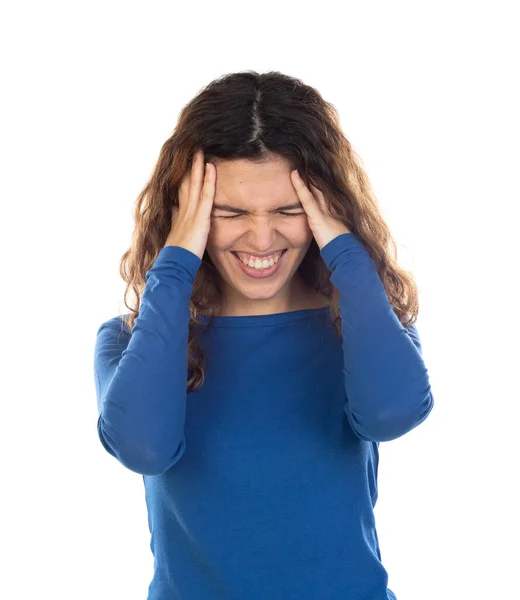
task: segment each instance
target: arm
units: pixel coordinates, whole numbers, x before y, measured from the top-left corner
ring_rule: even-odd
[[[180,459],[185,449],[184,429],[186,405],[186,390],[188,367],[189,302],[193,288],[193,282],[201,261],[198,256],[179,246],[165,246],[160,251],[152,267],[146,274],[146,285],[142,296],[139,314],[130,333],[118,316],[100,325],[97,332],[94,354],[94,370],[98,409],[98,435],[104,448],[130,470],[143,474],[153,475],[162,473]]]
[[[342,322],[342,339],[344,363],[343,373],[347,399],[344,405],[344,410],[352,428],[359,438],[370,441],[387,441],[400,437],[424,421],[432,409],[434,401],[429,382],[428,372],[422,357],[421,343],[415,326],[404,327],[395,314],[386,293],[371,256],[353,233],[346,233],[336,237],[321,249],[321,255],[331,273],[331,282],[339,291],[339,305]]]

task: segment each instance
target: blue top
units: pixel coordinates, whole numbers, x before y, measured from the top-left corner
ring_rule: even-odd
[[[395,600],[381,558],[373,511],[377,500],[378,442],[396,439],[419,425],[429,415],[434,403],[416,326],[403,327],[394,313],[370,255],[353,233],[339,235],[320,250],[339,294],[343,336],[336,335],[327,307],[266,315],[215,317],[213,326],[198,337],[207,357],[204,386],[186,395],[189,301],[200,258],[177,245],[162,248],[147,276],[139,314],[131,334],[118,315],[102,324],[97,332],[94,366],[99,417],[97,427],[102,446],[126,468],[143,475],[154,564],[147,600]]]

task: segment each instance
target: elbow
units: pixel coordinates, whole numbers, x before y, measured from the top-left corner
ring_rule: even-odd
[[[177,447],[170,452],[161,451],[145,446],[137,446],[130,444],[122,447],[117,458],[121,464],[132,471],[141,475],[156,476],[161,475],[176,464],[180,459],[184,453],[185,447],[184,435]]]
[[[136,473],[143,475],[153,476],[162,474],[177,463],[184,454],[186,445],[184,433],[178,444],[164,448],[153,448],[149,444],[136,442],[129,436],[120,436],[117,440],[107,432],[101,414],[98,419],[97,429],[99,438],[101,443],[107,452],[116,458],[123,466]]]
[[[350,423],[354,431],[359,438],[366,441],[381,442],[390,441],[399,438],[414,429],[426,419],[432,410],[434,405],[434,400],[432,392],[429,388],[427,392],[419,400],[416,398],[412,399],[408,402],[404,402],[390,408],[384,408],[372,415],[370,419],[366,419],[362,421],[357,420],[355,415],[348,415]]]
[[[381,442],[393,440],[403,436],[417,427],[427,418],[433,408],[434,402],[433,396],[430,391],[420,402],[411,403],[408,408],[396,411],[391,414],[383,415],[378,420],[374,428],[373,435]]]

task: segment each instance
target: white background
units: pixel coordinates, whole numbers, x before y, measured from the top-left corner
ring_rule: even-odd
[[[105,452],[97,437],[93,362],[94,336],[100,323],[124,310],[118,260],[130,244],[133,203],[149,177],[164,141],[172,134],[180,109],[209,81],[228,72],[277,70],[303,79],[337,107],[345,133],[361,157],[396,241],[401,264],[414,271],[420,288],[419,330],[436,405],[428,420],[404,437],[380,445],[379,498],[375,511],[383,561],[389,573],[389,586],[400,600],[512,599],[518,592],[518,386],[518,241],[519,165],[518,22],[513,13],[515,2],[317,2],[233,3],[117,2],[98,2],[17,2],[3,8],[0,29],[2,64],[1,156],[2,198],[1,224],[3,377],[1,455],[2,461],[0,597],[12,600],[47,597],[55,599],[144,600],[153,571],[142,479]]]

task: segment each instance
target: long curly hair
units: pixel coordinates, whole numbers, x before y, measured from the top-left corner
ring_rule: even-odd
[[[193,156],[199,147],[204,150],[205,161],[216,164],[222,160],[245,159],[259,163],[273,157],[283,157],[293,169],[297,168],[306,184],[310,182],[324,193],[330,213],[355,234],[372,257],[394,312],[404,326],[415,323],[418,313],[418,290],[414,275],[397,265],[395,242],[382,216],[361,160],[342,131],[337,111],[333,105],[325,101],[317,90],[298,79],[276,71],[260,74],[253,70],[223,75],[204,87],[182,110],[175,130],[162,146],[157,163],[134,205],[134,228],[130,247],[121,257],[119,271],[126,284],[124,303],[131,313],[121,316],[130,331],[139,313],[140,301],[146,282],[145,276],[163,247],[170,231],[172,211],[178,204],[178,189],[185,174],[191,167]],[[199,315],[215,315],[222,298],[218,272],[205,251],[195,279],[190,305],[187,391],[193,391],[203,385],[206,357],[197,342],[197,333],[200,329]],[[331,318],[336,332],[341,336],[341,318],[339,312],[339,293],[330,280],[330,273],[321,257],[319,248],[314,238],[298,269],[302,278],[315,291],[322,294],[329,302]],[[129,304],[130,289],[135,300]]]

